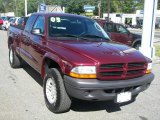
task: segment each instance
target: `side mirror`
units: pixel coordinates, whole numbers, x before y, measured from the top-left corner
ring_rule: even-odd
[[[41,29],[37,28],[36,28],[32,30],[32,33],[36,35],[45,36],[41,33]]]

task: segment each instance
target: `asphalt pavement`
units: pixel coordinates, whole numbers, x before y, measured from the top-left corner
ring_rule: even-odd
[[[150,88],[143,92],[137,97],[136,101],[132,102],[129,104],[121,104],[119,105],[112,102],[93,102],[81,101],[75,100],[73,103],[70,111],[65,113],[59,114],[55,114],[51,112],[46,108],[43,96],[42,81],[39,74],[30,67],[26,66],[25,68],[17,69],[12,69],[9,64],[8,56],[7,39],[7,35],[6,31],[0,31],[0,120],[160,120],[160,93],[159,95],[160,87],[160,62],[155,58],[153,66],[153,73],[155,74],[155,78],[150,87]]]
[[[160,29],[155,29],[154,34],[154,38],[160,41]],[[136,29],[128,28],[128,30],[134,33],[141,34],[142,34],[142,29]]]

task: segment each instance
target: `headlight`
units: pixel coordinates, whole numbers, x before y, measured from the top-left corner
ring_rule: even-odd
[[[146,73],[147,74],[151,73],[152,69],[152,63],[148,63]]]
[[[96,78],[96,67],[94,66],[79,66],[74,68],[73,68],[70,73],[71,78],[72,77],[79,78]]]

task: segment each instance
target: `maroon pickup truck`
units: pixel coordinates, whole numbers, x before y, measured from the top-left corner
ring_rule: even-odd
[[[35,13],[30,16],[24,29],[20,29],[12,26],[9,29],[8,45],[9,49],[9,61],[12,68],[22,67],[24,62],[25,61],[37,71],[40,73],[43,79],[43,87],[45,102],[48,109],[55,113],[59,113],[67,111],[70,109],[72,99],[74,98],[91,101],[103,101],[112,100],[116,103],[121,103],[131,101],[141,92],[148,88],[154,78],[154,74],[151,73],[152,63],[150,59],[143,56],[140,52],[133,48],[110,41],[108,36],[98,23],[89,18],[82,16],[68,14],[50,13]]]

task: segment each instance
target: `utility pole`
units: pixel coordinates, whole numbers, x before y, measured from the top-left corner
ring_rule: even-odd
[[[17,0],[15,0],[15,14],[17,17]]]
[[[157,6],[158,0],[145,0],[144,9],[143,27],[141,46],[139,50],[141,50],[139,51],[147,57],[152,58],[155,56],[155,49],[153,45],[154,34],[155,26],[155,22],[156,16]]]
[[[98,7],[98,13],[100,19],[101,17],[101,0],[99,0]]]
[[[107,3],[108,9],[107,14],[108,12],[108,23],[110,20],[110,0],[106,0],[109,1]]]
[[[27,16],[27,0],[25,0],[25,16]]]

